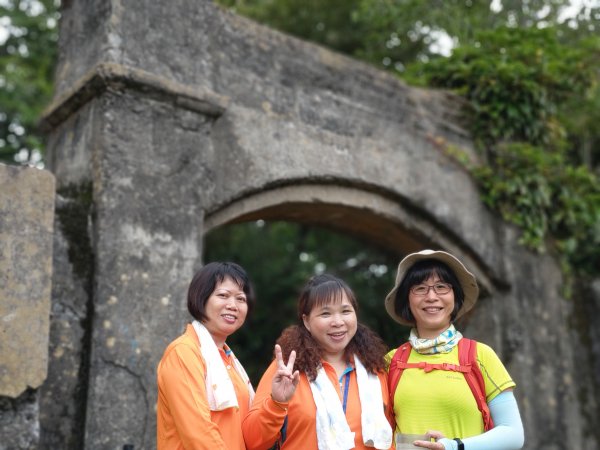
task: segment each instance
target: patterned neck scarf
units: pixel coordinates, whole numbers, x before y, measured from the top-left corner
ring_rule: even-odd
[[[421,354],[428,354],[449,353],[462,337],[462,334],[456,330],[452,323],[449,328],[443,332],[437,337],[433,339],[423,339],[418,337],[417,329],[412,327],[409,338],[409,342],[414,350]]]

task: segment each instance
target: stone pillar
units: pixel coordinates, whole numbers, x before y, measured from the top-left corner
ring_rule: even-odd
[[[47,377],[52,261],[52,242],[55,188],[54,176],[49,172],[31,168],[0,165],[0,398],[0,440],[2,448],[37,448],[39,436],[38,405],[37,390]]]
[[[53,322],[51,376],[43,391],[43,443],[48,448],[120,448],[129,443],[137,448],[155,448],[156,366],[168,341],[180,334],[189,318],[186,307],[186,291],[195,269],[200,266],[205,198],[212,190],[214,173],[212,166],[215,157],[211,136],[212,124],[225,110],[226,100],[219,96],[196,91],[192,92],[179,85],[143,72],[105,63],[78,82],[70,96],[56,101],[45,119],[46,126],[53,126],[48,142],[48,162],[57,179],[56,289],[52,292],[57,319]],[[51,401],[56,398],[62,399],[60,405]]]

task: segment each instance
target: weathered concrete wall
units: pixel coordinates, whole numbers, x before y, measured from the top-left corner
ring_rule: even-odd
[[[517,233],[484,208],[474,181],[442,150],[447,142],[473,153],[469,137],[459,122],[460,100],[446,93],[411,89],[392,76],[336,54],[267,29],[223,11],[207,1],[178,0],[174,2],[75,0],[64,3],[56,99],[44,119],[49,132],[49,166],[57,177],[59,197],[57,211],[60,233],[55,239],[56,286],[53,290],[53,307],[59,319],[52,329],[50,374],[41,394],[42,439],[47,448],[118,448],[131,443],[137,448],[155,448],[155,367],[166,344],[179,333],[187,317],[184,304],[186,286],[201,257],[201,238],[205,230],[231,221],[282,218],[330,225],[386,246],[400,254],[425,246],[445,248],[460,255],[477,274],[485,293],[477,309],[461,325],[468,334],[492,345],[506,362],[518,385],[517,394],[525,421],[528,449],[598,448],[598,439],[591,434],[588,413],[596,408],[596,394],[582,399],[576,379],[595,389],[591,371],[582,374],[575,353],[584,347],[579,330],[569,327],[564,318],[574,314],[573,305],[560,297],[561,277],[554,259],[530,254],[517,244]],[[70,227],[69,211],[77,217],[77,226]],[[50,401],[65,396],[64,404]]]
[[[49,172],[31,168],[7,166],[0,163],[0,396],[0,448],[36,448],[39,437],[38,404],[36,389],[46,380],[48,360],[51,279],[52,273],[52,245],[55,187],[55,177]]]
[[[92,327],[90,302],[92,287],[93,259],[90,231],[92,221],[90,184],[84,184],[78,188],[61,188],[57,194],[54,242],[52,298],[52,317],[50,329],[50,337],[48,379],[40,389],[40,448],[84,448],[83,439],[85,428],[85,409],[87,401],[87,390],[90,346],[89,341]]]
[[[491,216],[487,216],[469,177],[462,177],[463,185],[451,190],[445,188],[459,168],[437,151],[428,155],[421,150],[448,139],[469,151],[472,147],[467,134],[457,122],[460,110],[460,100],[443,92],[411,89],[391,75],[321,48],[285,36],[223,11],[208,2],[183,1],[140,8],[138,2],[116,2],[111,9],[98,2],[72,2],[65,12],[63,36],[82,34],[89,14],[95,14],[92,38],[88,37],[90,52],[82,52],[75,40],[64,37],[63,58],[58,70],[58,99],[69,97],[81,82],[95,73],[106,73],[106,64],[135,69],[131,74],[140,79],[154,77],[166,84],[177,85],[200,97],[212,93],[231,99],[231,103],[214,131],[220,136],[215,145],[234,155],[229,160],[221,150],[216,165],[243,170],[244,177],[222,178],[223,183],[211,189],[211,205],[224,205],[241,192],[261,189],[271,179],[315,182],[321,176],[314,166],[326,165],[331,169],[323,174],[329,177],[341,176],[356,184],[379,183],[380,168],[396,169],[386,188],[391,196],[401,192],[408,201],[418,205],[426,200],[419,180],[425,176],[437,182],[429,188],[438,191],[436,197],[428,196],[428,209],[447,222],[459,237],[476,227],[488,235],[473,243],[489,265],[500,267],[499,253],[493,246]],[[447,204],[467,203],[476,211],[467,215],[452,214]],[[263,148],[262,152],[247,151],[257,145]]]
[[[56,378],[43,389],[46,407],[43,413],[43,441],[49,448],[60,443],[67,448],[81,448],[84,444],[93,448],[116,448],[131,443],[137,448],[154,448],[155,364],[164,347],[163,336],[177,334],[185,318],[185,290],[195,266],[199,265],[203,212],[196,207],[202,201],[197,189],[209,175],[202,157],[212,152],[207,130],[214,119],[201,113],[150,98],[141,98],[134,94],[106,92],[81,112],[91,119],[73,131],[71,121],[58,128],[50,142],[55,152],[49,158],[59,177],[57,215],[62,237],[57,239],[56,265],[57,279],[53,302],[60,318],[53,329],[56,348],[53,352],[50,367]],[[65,397],[67,407],[50,402],[58,396]],[[69,155],[76,155],[71,172]],[[83,426],[74,428],[73,417]]]

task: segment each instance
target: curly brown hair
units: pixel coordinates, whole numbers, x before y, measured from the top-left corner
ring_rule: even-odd
[[[358,312],[358,305],[354,293],[344,281],[332,275],[322,274],[311,278],[304,287],[299,297],[298,304],[298,318],[299,324],[290,326],[283,331],[277,342],[281,347],[284,360],[287,361],[292,350],[296,350],[297,355],[295,365],[295,369],[305,373],[311,382],[315,379],[322,360],[322,349],[303,324],[303,317],[308,316],[314,307],[326,303],[339,301],[345,293],[355,311]],[[345,356],[346,362],[350,362],[352,355],[357,355],[368,372],[373,373],[379,372],[385,369],[384,357],[387,351],[387,347],[381,338],[366,326],[358,323],[356,333],[345,349]]]

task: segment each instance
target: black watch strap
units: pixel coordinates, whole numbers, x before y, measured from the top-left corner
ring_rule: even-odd
[[[464,445],[460,438],[454,438],[453,440],[457,442],[458,446],[458,450],[464,450]]]

